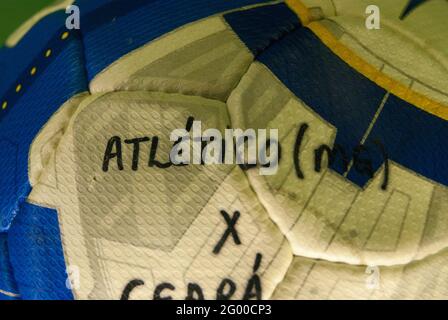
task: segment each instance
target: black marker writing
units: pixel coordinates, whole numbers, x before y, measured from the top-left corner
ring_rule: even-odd
[[[235,244],[240,245],[241,243],[237,232],[235,228],[237,222],[240,216],[240,212],[239,211],[235,211],[232,218],[231,219],[229,215],[226,211],[222,210],[220,212],[227,224],[227,228],[223,235],[219,241],[216,245],[213,251],[214,254],[218,254],[229,236],[232,235],[233,241],[234,239]]]

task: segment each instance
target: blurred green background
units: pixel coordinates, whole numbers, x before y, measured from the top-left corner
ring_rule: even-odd
[[[0,45],[2,46],[9,35],[18,28],[18,27],[35,13],[41,9],[55,2],[55,0],[0,0]]]

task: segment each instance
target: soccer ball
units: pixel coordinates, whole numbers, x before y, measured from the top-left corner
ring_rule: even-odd
[[[70,0],[37,14],[10,38],[7,48],[1,49],[0,116],[0,270],[0,297],[16,299],[336,299],[447,298],[448,226],[448,92],[447,1],[376,0],[374,6],[367,0],[289,0],[285,2],[261,0],[192,0],[134,1]],[[182,145],[173,130],[189,136],[199,122],[204,133],[240,129],[244,132],[277,132],[279,136],[264,145],[266,155],[277,157],[273,174],[261,174],[267,163],[205,163],[173,163],[173,148]],[[216,140],[202,137],[196,148],[200,156]],[[79,30],[68,22],[79,17]],[[177,155],[186,156],[190,145]]]

